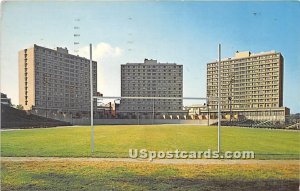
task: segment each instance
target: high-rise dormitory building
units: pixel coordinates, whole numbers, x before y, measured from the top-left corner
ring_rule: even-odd
[[[179,98],[183,96],[183,66],[173,63],[160,63],[155,60],[151,60],[145,59],[143,63],[129,63],[121,65],[121,97],[174,97]],[[182,112],[183,106],[182,99],[158,99],[154,100],[144,99],[121,99],[120,110],[122,112],[134,113],[135,112],[153,112],[153,107],[156,113],[171,113]]]
[[[243,116],[249,119],[260,120],[274,120],[283,121],[286,115],[289,115],[289,109],[283,106],[283,83],[284,59],[281,53],[273,51],[254,54],[248,51],[244,52],[236,52],[234,57],[221,60],[221,107],[223,118],[230,116],[230,109],[234,117]],[[218,62],[207,63],[207,97],[218,97]],[[211,115],[216,115],[218,103],[215,99],[208,102]]]
[[[19,51],[19,103],[23,106],[25,110],[29,110],[34,109],[43,111],[81,112],[90,111],[90,63],[89,59],[69,54],[66,48],[58,48],[55,50],[35,45],[32,47]],[[93,61],[93,92],[96,96],[97,88],[97,62]]]

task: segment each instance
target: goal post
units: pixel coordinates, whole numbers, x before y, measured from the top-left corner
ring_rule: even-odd
[[[221,150],[221,134],[220,130],[221,124],[221,117],[222,119],[221,112],[221,61],[221,44],[218,44],[218,95],[216,101],[217,99],[218,105],[218,112],[217,110],[218,116],[218,151],[220,154]],[[90,94],[91,98],[90,102],[91,106],[91,114],[90,112],[91,120],[91,148],[92,154],[94,151],[94,109],[93,102],[94,104],[94,99],[98,99],[100,98],[104,99],[105,97],[100,97],[96,96],[93,95],[93,85],[92,54],[92,44],[90,44]],[[152,101],[152,111],[153,121],[154,123],[155,107],[155,100],[174,100],[172,101],[187,99],[193,99],[206,100],[207,103],[214,98],[201,97],[197,98],[185,97],[187,98],[179,97],[106,97],[107,98],[117,99],[121,100],[132,99],[136,99]],[[208,120],[210,117],[210,115],[208,115]],[[207,108],[208,108],[209,111],[209,105]]]
[[[91,120],[91,146],[92,154],[94,151],[94,124],[130,124],[134,125],[149,124],[184,124],[205,125],[209,125],[217,122],[221,116],[211,115],[208,105],[209,101],[215,101],[219,99],[212,97],[209,98],[205,97],[138,97],[116,96],[93,96],[93,103],[97,102],[97,111],[94,106],[91,109],[93,113],[93,120]],[[220,144],[218,140],[218,149]],[[218,138],[220,137],[218,130]]]

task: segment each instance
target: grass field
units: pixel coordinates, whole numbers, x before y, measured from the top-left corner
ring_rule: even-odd
[[[128,126],[124,125],[122,126],[95,126],[95,151],[92,157],[128,157],[128,148],[139,149],[144,148],[148,150],[161,151],[174,150],[178,149],[188,151],[204,151],[208,149],[217,150],[217,128],[213,127],[189,125],[178,125],[134,126],[135,125]],[[90,145],[90,128],[86,126],[84,127],[73,127],[59,128],[37,129],[1,132],[1,156],[49,156],[72,157],[80,157],[91,156]],[[222,137],[222,151],[254,151],[258,159],[283,159],[287,158],[298,159],[300,152],[300,133],[296,131],[273,130],[265,129],[237,128],[222,127],[221,135]]]
[[[288,190],[286,191],[298,190],[299,172],[298,173],[299,165],[297,163],[281,165],[270,164],[266,165],[236,165],[189,165],[185,164],[177,165],[167,165],[147,163],[97,162],[2,162],[1,172],[2,190],[86,190],[212,190],[216,191],[247,190]]]

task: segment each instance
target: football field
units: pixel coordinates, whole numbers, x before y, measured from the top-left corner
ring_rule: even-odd
[[[69,127],[7,131],[1,132],[1,152],[2,156],[36,156],[59,157],[92,157],[127,158],[129,149],[144,149],[156,151],[172,151],[177,149],[183,151],[196,151],[217,150],[217,127],[213,126],[181,125],[144,125],[139,126],[135,125],[117,125],[115,126],[95,126],[95,151],[91,154],[91,128],[87,126]],[[255,151],[255,159],[298,159],[300,152],[300,132],[294,131],[248,128],[228,127],[221,127],[221,151]]]
[[[294,131],[229,127],[222,127],[221,133],[222,137],[222,151],[255,151],[256,161],[247,160],[239,162],[232,160],[223,160],[213,159],[208,162],[204,159],[194,160],[185,163],[183,158],[176,162],[162,162],[155,160],[151,162],[131,162],[127,161],[129,149],[143,149],[158,151],[176,150],[177,149],[186,151],[217,150],[217,127],[189,125],[169,125],[123,126],[95,126],[95,152],[91,154],[90,140],[91,130],[89,126],[5,131],[1,131],[1,190],[223,190],[297,190],[299,185],[299,135],[299,131]],[[259,160],[261,159],[276,159],[274,160]]]

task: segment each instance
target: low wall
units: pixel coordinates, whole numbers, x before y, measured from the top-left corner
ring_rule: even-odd
[[[94,119],[94,125],[127,125],[152,124],[193,124],[204,125],[208,125],[208,120],[189,120],[169,119],[154,119],[156,120],[148,119],[102,119]],[[70,122],[74,125],[90,125],[90,119],[74,119]],[[211,119],[210,121],[209,119],[210,125],[218,121],[214,119]]]

